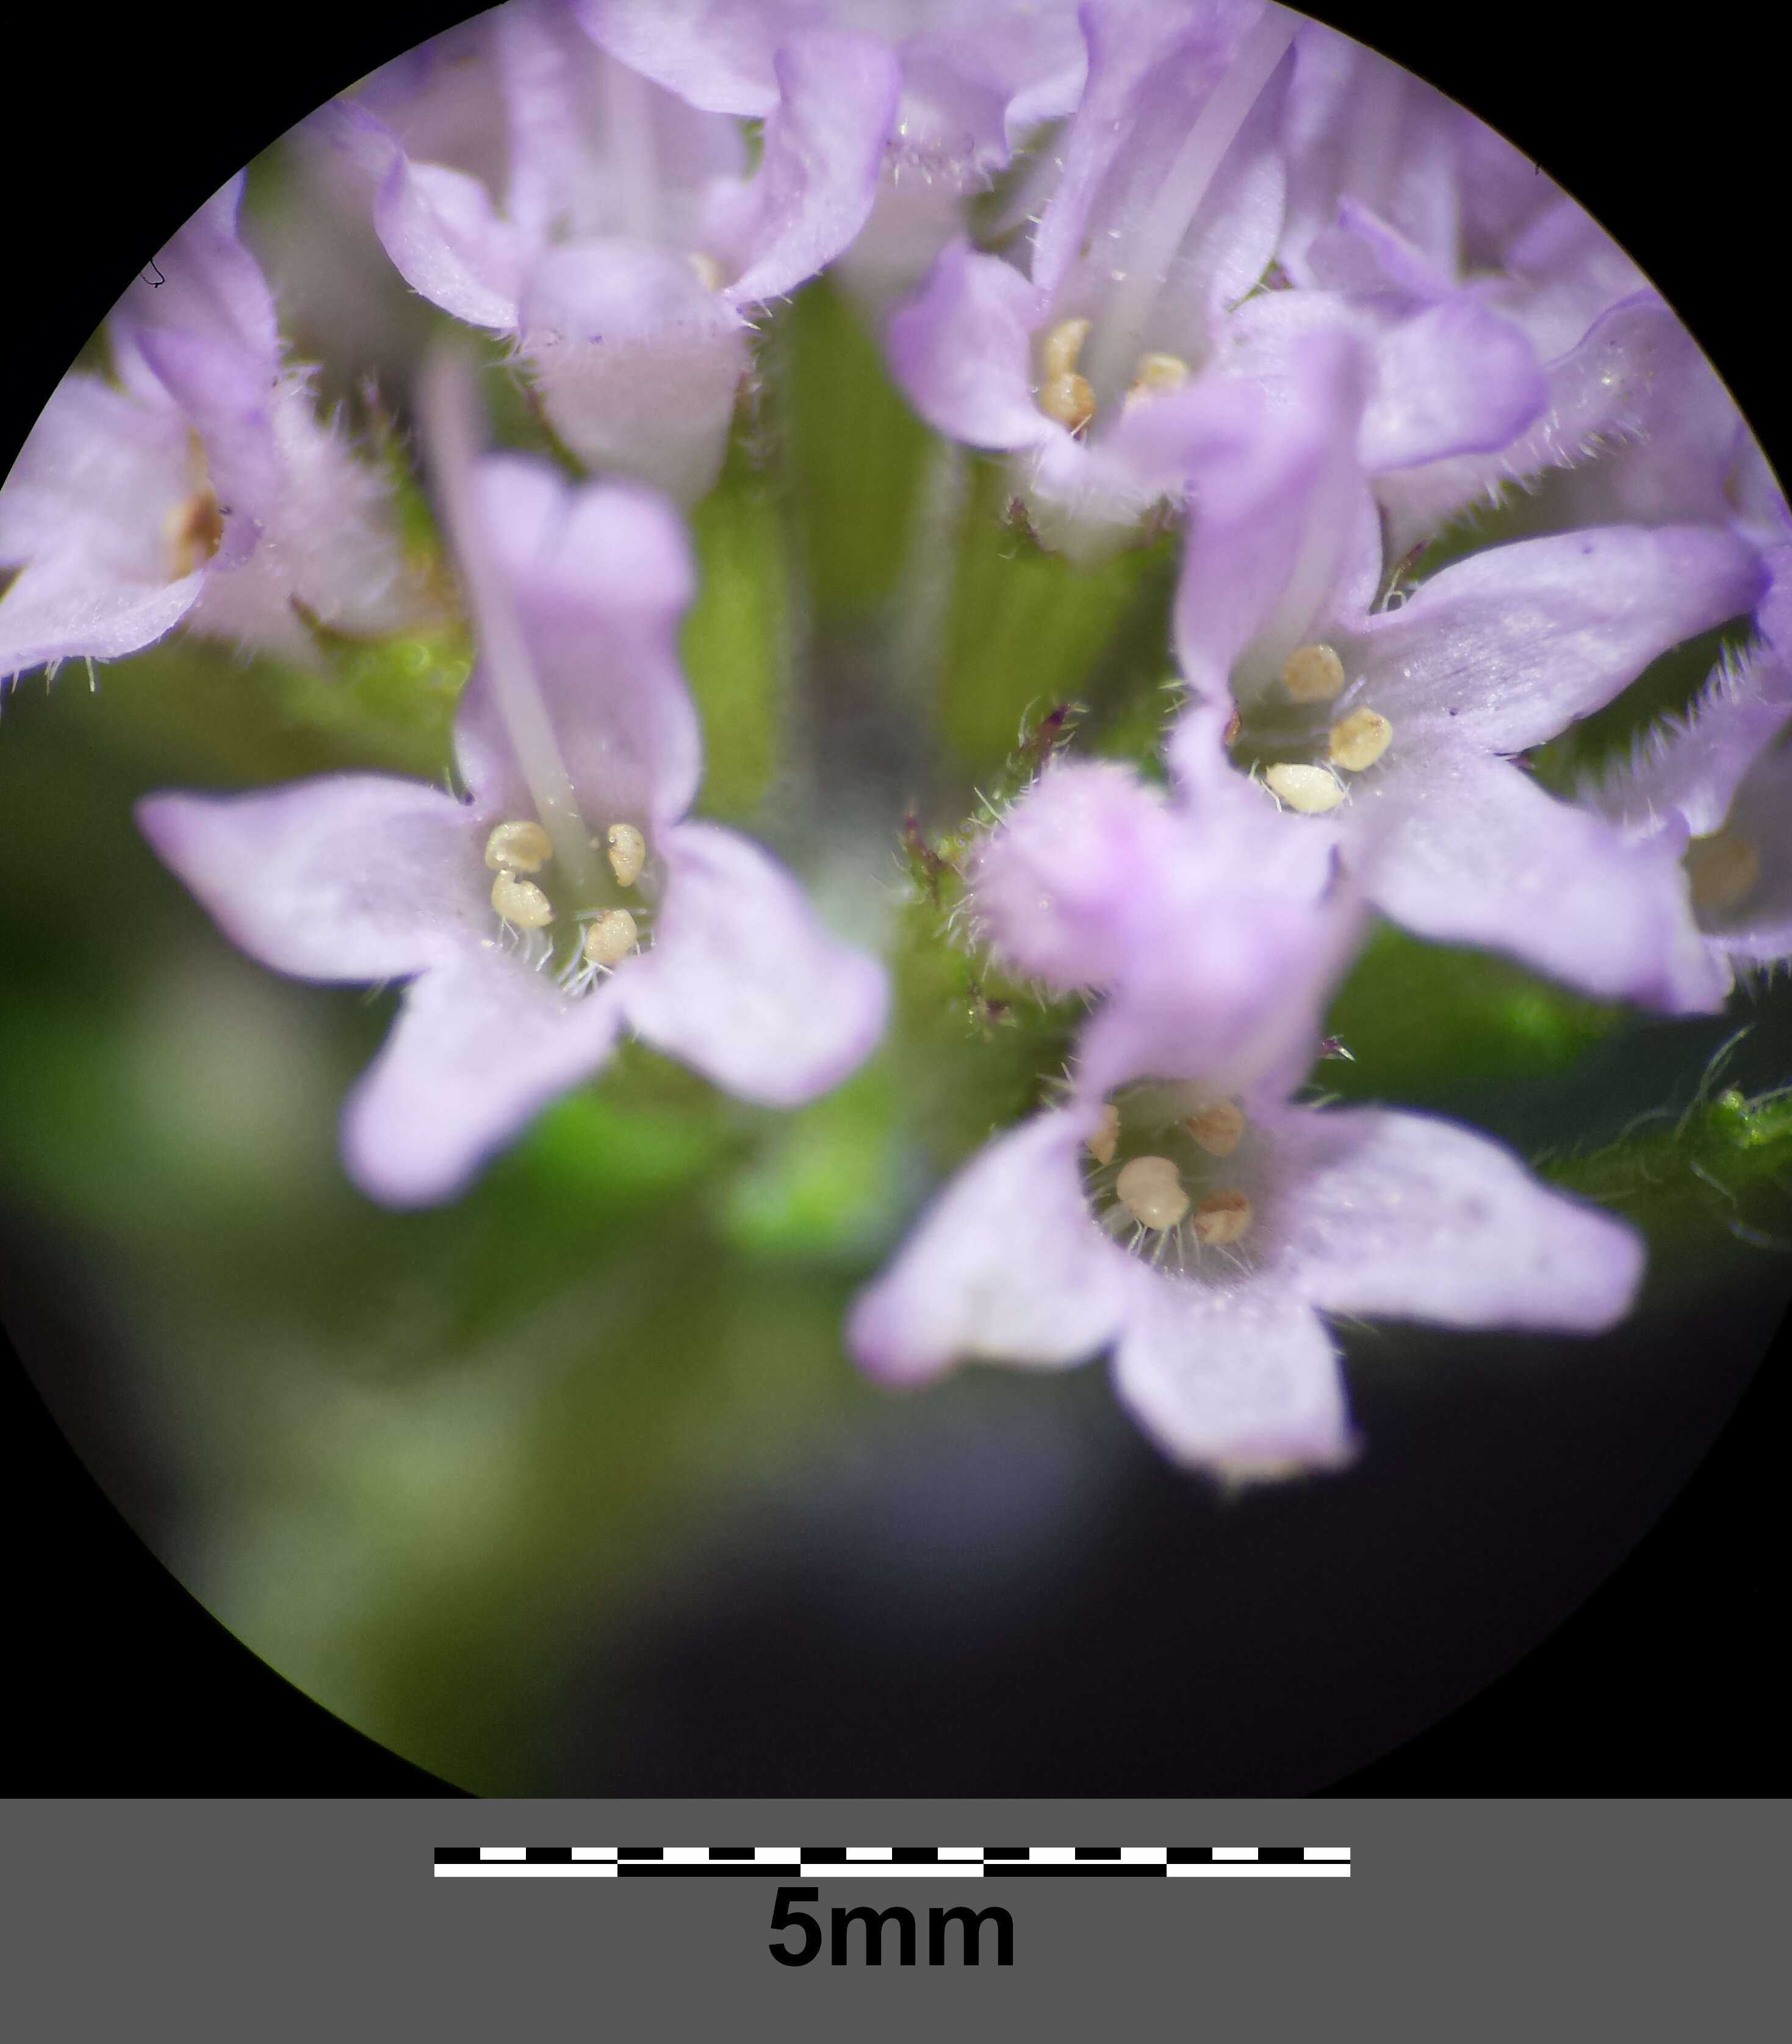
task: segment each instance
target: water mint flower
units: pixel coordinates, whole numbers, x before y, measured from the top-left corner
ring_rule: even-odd
[[[868,39],[823,30],[798,33],[777,50],[759,167],[749,177],[739,122],[696,109],[598,48],[560,0],[514,0],[485,17],[486,43],[501,86],[506,167],[500,193],[490,169],[414,159],[402,136],[403,106],[381,92],[337,103],[328,117],[340,140],[377,180],[374,223],[389,256],[413,289],[462,321],[511,337],[533,369],[548,419],[569,448],[586,463],[633,474],[687,501],[703,493],[718,472],[738,386],[749,367],[749,315],[812,275],[852,240],[871,209],[897,91],[894,59]],[[490,138],[473,137],[469,160],[491,153]]]
[[[1659,652],[1751,607],[1765,580],[1755,549],[1719,525],[1622,526],[1573,532],[1485,550],[1437,573],[1398,609],[1371,610],[1380,558],[1355,448],[1365,382],[1359,355],[1340,345],[1314,345],[1305,354],[1271,433],[1243,451],[1228,473],[1210,476],[1186,551],[1176,605],[1177,646],[1192,689],[1207,702],[1236,702],[1240,753],[1290,809],[1327,819],[1348,867],[1376,906],[1421,936],[1498,948],[1595,994],[1678,1006],[1684,927],[1674,859],[1623,840],[1602,817],[1548,796],[1509,760],[1613,697]]]
[[[996,1139],[940,1195],[895,1261],[855,1304],[848,1339],[862,1366],[890,1383],[920,1383],[972,1357],[1033,1369],[1063,1369],[1110,1347],[1116,1392],[1138,1422],[1175,1461],[1244,1475],[1335,1466],[1349,1458],[1353,1447],[1337,1352],[1321,1316],[1422,1320],[1452,1327],[1602,1330],[1629,1310],[1643,1266],[1640,1241],[1627,1226],[1542,1187],[1499,1144],[1440,1120],[1382,1110],[1315,1111],[1256,1097],[1240,1103],[1189,1082],[1140,1084],[1106,1101],[1084,1093]]]
[[[81,373],[63,378],[0,491],[0,564],[21,569],[0,603],[0,678],[73,657],[115,658],[150,644],[179,622],[260,648],[302,655],[310,643],[293,605],[348,632],[394,629],[415,606],[404,581],[381,482],[316,415],[307,371],[284,364],[273,302],[259,268],[237,236],[240,175],[197,213],[121,300],[107,329],[118,382]]]
[[[630,1029],[745,1098],[786,1106],[826,1090],[862,1060],[881,1033],[886,993],[881,968],[822,931],[793,878],[745,837],[686,816],[700,778],[700,733],[676,658],[676,628],[694,587],[689,543],[670,508],[633,485],[568,487],[546,466],[512,455],[471,463],[472,435],[451,383],[437,378],[430,402],[436,479],[478,628],[482,655],[457,716],[455,750],[467,800],[413,781],[343,774],[240,796],[156,795],[138,808],[144,832],[235,943],[276,970],[323,982],[408,982],[393,1034],[348,1103],[342,1139],[349,1174],[374,1198],[401,1207],[449,1199],[546,1101],[600,1069],[621,1032]]]

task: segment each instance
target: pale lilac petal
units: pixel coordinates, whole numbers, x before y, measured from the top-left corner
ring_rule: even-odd
[[[776,0],[573,0],[575,13],[592,39],[612,56],[701,110],[748,117],[767,117],[778,104],[779,83],[773,60],[791,27],[819,15],[821,10],[776,4]]]
[[[1439,943],[1483,947],[1506,952],[1552,977],[1605,999],[1625,998],[1680,1012],[1717,1009],[1725,993],[1686,919],[1685,883],[1675,843],[1629,844],[1605,819],[1551,797],[1513,764],[1440,746],[1420,763],[1362,776],[1348,809],[1347,855],[1369,897],[1402,926]]]
[[[868,38],[829,33],[800,35],[779,52],[775,63],[782,97],[766,125],[760,168],[745,186],[722,189],[709,213],[712,246],[738,273],[721,297],[733,306],[756,305],[791,291],[841,252],[864,225],[876,196],[886,140],[895,115],[900,81],[894,56]]]
[[[1397,732],[1514,754],[1553,737],[1570,722],[1610,701],[1656,656],[1688,637],[1750,610],[1766,579],[1754,549],[1720,527],[1589,528],[1487,549],[1444,570],[1420,588],[1403,608],[1370,617],[1360,628],[1355,658],[1368,701],[1394,722]]]
[[[1042,315],[1042,301],[1032,284],[1009,263],[958,242],[944,250],[920,290],[891,316],[886,345],[894,378],[923,418],[938,432],[974,447],[1017,448],[1043,444],[1065,431],[1037,409],[1033,388],[1032,330]]]
[[[644,1038],[734,1093],[771,1106],[794,1106],[831,1089],[864,1061],[882,1033],[889,995],[884,971],[873,959],[833,938],[817,920],[802,888],[786,870],[752,841],[712,824],[686,823],[665,832],[660,844],[667,875],[649,951],[619,970],[615,986],[629,1024]]]
[[[955,1178],[927,1210],[898,1257],[854,1304],[847,1325],[847,1343],[860,1365],[875,1376],[895,1383],[920,1382],[974,1356],[1031,1368],[1061,1368],[1081,1362],[1115,1338],[1129,1308],[1137,1267],[1094,1223],[1081,1185],[1079,1154],[1095,1116],[1087,1111],[1040,1114],[992,1142]]]
[[[1218,701],[1230,693],[1233,667],[1259,637],[1275,641],[1274,666],[1359,591],[1365,573],[1375,574],[1381,550],[1375,514],[1354,451],[1368,371],[1361,348],[1345,332],[1313,334],[1296,357],[1296,372],[1274,387],[1264,429],[1241,431],[1231,445],[1215,444],[1193,482],[1192,520],[1175,604],[1175,644],[1182,671],[1197,696]]]
[[[610,988],[572,999],[558,990],[548,974],[536,971],[495,946],[463,949],[409,986],[394,1029],[345,1104],[342,1128],[343,1156],[349,1175],[367,1196],[390,1207],[406,1208],[442,1203],[464,1191],[484,1162],[555,1097],[601,1070],[617,1039],[621,1018]]]
[[[113,659],[136,651],[160,639],[190,611],[206,578],[202,571],[159,586],[148,586],[110,575],[86,551],[48,552],[22,570],[0,601],[0,682],[41,665],[78,658]]]
[[[423,783],[372,775],[338,775],[243,795],[156,794],[137,805],[137,823],[160,858],[184,882],[234,944],[276,970],[313,980],[371,982],[408,975],[497,936],[479,843],[465,805]]]
[[[1387,329],[1375,351],[1375,385],[1366,408],[1358,451],[1364,468],[1372,474],[1459,453],[1503,448],[1533,421],[1544,408],[1547,393],[1542,371],[1522,329],[1493,313],[1471,293],[1463,292]]]
[[[1492,452],[1458,454],[1377,478],[1376,494],[1387,516],[1389,552],[1398,559],[1479,498],[1505,484],[1583,462],[1639,431],[1650,391],[1679,344],[1679,323],[1652,293],[1611,308],[1566,352],[1544,363],[1544,407],[1539,418],[1507,445]]]
[[[1321,1112],[1290,1111],[1277,1122],[1278,1169],[1285,1174],[1277,1221],[1299,1292],[1327,1312],[1368,1317],[1413,1318],[1454,1327],[1545,1327],[1597,1332],[1621,1320],[1633,1305],[1644,1262],[1642,1240],[1628,1224],[1540,1185],[1509,1151],[1485,1136],[1444,1120],[1376,1108]]]
[[[690,263],[679,254],[635,240],[594,240],[570,244],[542,256],[529,271],[518,311],[521,352],[533,362],[547,415],[567,447],[592,467],[629,473],[687,503],[705,493],[720,471],[739,385],[749,365],[745,327],[739,314],[702,283]]]
[[[1193,1283],[1135,1268],[1134,1297],[1112,1366],[1117,1394],[1143,1428],[1175,1459],[1186,1465],[1251,1470],[1335,1466],[1349,1458],[1352,1445],[1341,1373],[1331,1340],[1313,1308],[1269,1282]]]
[[[485,183],[465,172],[436,163],[413,162],[386,125],[353,102],[338,101],[318,116],[321,128],[377,182],[374,215],[375,230],[394,267],[419,294],[467,324],[503,332],[514,328],[528,248],[516,229],[497,214]]]
[[[494,455],[479,466],[476,501],[483,537],[509,577],[538,683],[558,734],[562,758],[593,830],[626,820],[655,836],[685,813],[695,794],[702,771],[701,732],[679,659],[678,629],[694,591],[694,571],[685,528],[667,503],[633,485],[606,484],[573,489],[547,465],[517,456]],[[481,664],[462,698],[456,736],[465,778],[487,805],[513,813],[533,813]]]

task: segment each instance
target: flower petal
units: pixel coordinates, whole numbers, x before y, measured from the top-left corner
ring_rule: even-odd
[[[709,216],[717,252],[729,256],[740,274],[721,296],[735,306],[759,304],[793,290],[841,252],[864,225],[877,194],[885,142],[894,118],[900,83],[896,60],[889,51],[867,37],[821,31],[798,36],[778,52],[775,64],[782,97],[766,125],[760,167],[746,186],[720,192]]]
[[[668,874],[651,950],[617,974],[617,990],[629,1023],[643,1036],[734,1093],[774,1106],[794,1106],[831,1089],[865,1059],[882,1034],[889,993],[882,966],[831,936],[817,921],[801,887],[784,868],[749,840],[713,824],[688,822],[664,832],[660,843]]]
[[[1463,291],[1386,329],[1374,349],[1375,383],[1365,412],[1358,451],[1364,469],[1372,474],[1416,465],[1441,457],[1506,448],[1544,411],[1547,394],[1543,371],[1522,329],[1489,310],[1473,292]]]
[[[847,1343],[862,1367],[885,1381],[907,1384],[937,1375],[971,1356],[1039,1369],[1061,1368],[1083,1360],[1115,1337],[1127,1312],[1136,1266],[1094,1223],[1081,1185],[1078,1152],[1095,1117],[1087,1110],[1040,1114],[992,1142],[963,1168],[929,1207],[896,1258],[856,1301],[847,1321]]]
[[[1549,796],[1514,765],[1440,747],[1420,764],[1363,776],[1344,818],[1348,859],[1371,898],[1391,918],[1423,937],[1502,951],[1558,980],[1605,999],[1625,998],[1679,1012],[1711,1011],[1721,1006],[1725,987],[1705,956],[1689,919],[1677,842],[1629,844],[1605,819]]]
[[[413,782],[370,774],[321,777],[262,793],[231,796],[153,794],[137,805],[137,823],[160,858],[186,882],[233,943],[278,970],[325,982],[379,981],[408,975],[480,941],[493,926],[476,823],[466,806],[439,790]]]
[[[1350,1457],[1352,1442],[1341,1374],[1332,1342],[1312,1307],[1266,1283],[1195,1284],[1135,1268],[1134,1295],[1112,1367],[1117,1394],[1140,1425],[1175,1461],[1225,1470],[1336,1466]]]
[[[1039,294],[1020,272],[998,257],[979,254],[962,241],[944,249],[920,290],[897,309],[890,320],[886,344],[894,377],[921,415],[934,429],[973,447],[1016,448],[1043,444],[1064,430],[1040,413],[1033,398],[1032,329],[1042,314]]]
[[[1403,608],[1371,616],[1359,628],[1355,663],[1367,699],[1394,720],[1399,734],[1470,741],[1490,751],[1516,753],[1553,737],[1570,722],[1610,701],[1656,656],[1687,638],[1749,610],[1767,582],[1755,549],[1717,526],[1588,528],[1489,548],[1444,569],[1420,588]]]
[[[688,504],[708,489],[720,471],[738,386],[749,365],[744,322],[722,298],[707,289],[685,257],[644,242],[607,238],[575,242],[543,255],[529,271],[518,311],[521,352],[533,362],[548,417],[567,446],[590,465],[630,474]]]
[[[464,1189],[485,1161],[556,1096],[599,1070],[613,1047],[622,1021],[613,984],[574,999],[562,993],[546,972],[536,972],[494,945],[463,947],[410,985],[394,1029],[345,1104],[342,1132],[344,1166],[362,1190],[385,1205],[403,1208],[446,1202]]]
[[[206,579],[202,570],[175,582],[154,586],[108,575],[84,552],[72,550],[45,554],[27,566],[0,599],[0,682],[37,667],[80,656],[108,659],[134,652],[152,644],[174,627],[192,608]]]
[[[606,483],[574,488],[545,464],[513,455],[493,455],[478,465],[475,500],[483,538],[509,578],[540,686],[587,824],[599,833],[616,820],[632,821],[654,835],[684,815],[701,776],[701,732],[678,656],[678,628],[695,587],[690,546],[683,526],[665,501],[633,484]],[[457,745],[465,778],[487,807],[510,811],[528,799],[482,664],[464,692],[456,722]]]
[[[1461,1327],[1539,1327],[1596,1331],[1613,1325],[1632,1308],[1645,1260],[1641,1238],[1625,1223],[1540,1185],[1508,1150],[1483,1135],[1443,1120],[1379,1108],[1333,1112],[1287,1111],[1276,1123],[1279,1168],[1287,1171],[1279,1221],[1300,1292],[1327,1312],[1375,1317],[1409,1317]]]
[[[575,13],[591,38],[613,56],[701,110],[748,117],[767,117],[777,105],[779,86],[773,62],[784,31],[797,12],[759,0],[572,0]]]

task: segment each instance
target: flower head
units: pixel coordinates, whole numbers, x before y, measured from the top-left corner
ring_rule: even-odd
[[[880,1035],[886,993],[880,967],[822,931],[792,878],[748,839],[686,816],[701,775],[699,730],[676,659],[676,625],[693,593],[689,544],[671,509],[635,486],[570,489],[545,465],[508,455],[471,463],[471,428],[444,375],[433,393],[436,476],[479,629],[482,655],[456,718],[456,755],[468,799],[387,776],[335,775],[243,797],[158,794],[139,805],[144,832],[236,943],[275,968],[316,980],[408,982],[398,1023],[348,1105],[343,1143],[349,1172],[371,1196],[399,1206],[448,1199],[543,1104],[599,1068],[627,1028],[745,1097],[785,1106],[828,1089],[863,1059]]]
[[[482,149],[465,151],[471,167],[414,159],[404,140],[404,98],[377,89],[330,109],[329,125],[375,180],[375,226],[393,263],[421,294],[468,324],[510,336],[532,366],[549,420],[584,461],[633,474],[686,501],[702,494],[718,473],[738,385],[749,367],[748,316],[813,275],[850,241],[871,209],[897,90],[894,59],[874,41],[823,29],[795,33],[774,52],[760,161],[750,175],[738,121],[688,101],[598,46],[563,0],[514,0],[486,17],[484,60],[494,67],[506,164],[499,190]]]

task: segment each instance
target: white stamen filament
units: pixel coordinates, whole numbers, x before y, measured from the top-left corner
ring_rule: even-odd
[[[1115,402],[1131,380],[1146,321],[1181,245],[1222,161],[1294,38],[1300,17],[1272,3],[1240,45],[1232,63],[1190,128],[1138,229],[1128,242],[1125,275],[1103,315],[1085,372],[1099,409]]]
[[[598,877],[590,843],[533,664],[510,585],[481,529],[471,486],[479,440],[469,360],[460,350],[445,347],[433,355],[422,371],[421,416],[429,464],[454,555],[465,583],[479,642],[501,718],[540,819],[552,841],[562,875],[579,897],[588,899],[597,891]]]

